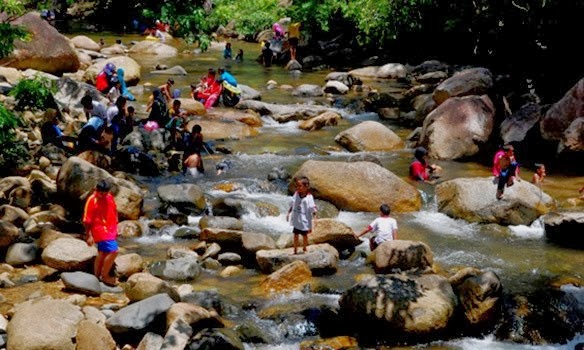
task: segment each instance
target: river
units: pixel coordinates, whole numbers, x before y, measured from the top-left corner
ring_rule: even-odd
[[[468,266],[494,271],[500,278],[505,289],[516,293],[529,292],[532,285],[543,277],[567,277],[584,278],[584,254],[580,251],[554,245],[545,240],[542,223],[538,220],[531,226],[504,227],[496,225],[480,225],[450,218],[436,210],[433,194],[433,186],[419,187],[425,200],[424,208],[420,212],[396,215],[401,239],[424,241],[431,247],[436,263],[443,271]],[[341,111],[346,122],[314,132],[298,130],[296,122],[280,124],[266,117],[257,137],[237,141],[229,140],[215,142],[232,150],[233,154],[226,156],[233,161],[234,168],[219,177],[210,170],[204,177],[195,179],[167,175],[152,179],[138,177],[138,181],[152,189],[161,184],[188,181],[197,183],[210,195],[216,197],[227,196],[245,199],[249,201],[271,203],[280,209],[280,215],[263,217],[252,211],[242,217],[245,230],[264,232],[276,238],[292,231],[284,217],[290,198],[283,190],[274,190],[266,184],[267,175],[273,167],[283,167],[292,175],[306,159],[345,160],[352,154],[345,151],[334,142],[334,136],[350,126],[364,120],[381,121],[404,139],[412,130],[380,120],[374,113],[356,115]],[[175,87],[182,90],[182,97],[188,96],[189,84],[195,82],[211,67],[227,66],[239,82],[252,87],[262,93],[262,101],[278,103],[305,103],[309,102],[280,89],[267,90],[266,82],[270,80],[294,86],[304,83],[323,84],[328,71],[305,72],[300,75],[292,75],[277,65],[266,70],[254,60],[260,52],[260,45],[233,41],[233,52],[244,49],[244,63],[225,62],[219,49],[196,55],[181,53],[194,48],[177,41],[171,41],[179,50],[178,56],[166,59],[143,56],[132,56],[142,67],[141,84],[161,85],[169,77],[149,74],[155,64],[180,65],[189,73],[186,77],[174,75]],[[246,270],[243,274],[227,279],[221,278],[216,272],[206,270],[194,284],[196,290],[215,289],[220,293],[243,303],[258,298],[249,292],[263,277],[258,272]],[[463,339],[417,346],[416,349],[573,349],[575,342],[584,341],[582,336],[565,345],[528,346],[496,341],[492,335],[481,339]],[[310,338],[313,333],[308,324],[292,324],[283,329],[281,325],[257,319],[262,328],[275,327],[274,338],[277,345],[245,345],[250,349],[296,349],[299,341]],[[152,260],[164,257],[168,246],[178,243],[172,236],[173,230],[167,230],[121,244],[127,252],[137,252]],[[316,283],[333,290],[347,289],[354,283],[356,275],[373,271],[361,259],[341,261],[339,272],[332,276],[315,278]],[[550,173],[541,188],[562,203],[568,198],[577,196],[577,189],[584,184],[584,177],[577,178]],[[439,161],[444,170],[443,180],[461,177],[489,176],[490,170],[486,165],[469,162]],[[405,179],[412,156],[412,149],[373,154],[380,159],[384,167]],[[341,211],[336,219],[359,231],[376,217],[377,213],[358,213]],[[303,298],[327,298],[334,304],[339,295],[302,293],[276,298],[270,302],[283,304],[297,302]],[[230,193],[214,190],[212,186],[226,181],[240,185],[241,189]],[[135,95],[138,100],[132,103],[139,113],[144,110],[149,92]],[[111,45],[118,36],[105,34],[100,35],[88,34],[96,41],[102,37]],[[207,169],[212,169],[221,156],[203,158]],[[391,88],[391,82],[366,82],[381,90]],[[119,37],[125,43],[141,38],[133,34]],[[529,181],[532,171],[525,169],[520,173],[524,181]],[[189,223],[196,226],[199,217],[190,217]]]

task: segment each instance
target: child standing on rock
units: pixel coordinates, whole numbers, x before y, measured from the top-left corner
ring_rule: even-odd
[[[94,268],[94,275],[107,285],[114,286],[118,284],[117,278],[111,276],[113,266],[118,253],[117,234],[118,217],[116,204],[113,196],[110,192],[111,186],[110,182],[106,180],[100,180],[97,184],[95,190],[89,197],[86,202],[83,218],[83,223],[86,229],[87,235],[86,240],[88,245],[97,244],[98,254],[95,261]]]
[[[287,214],[286,220],[292,222],[294,237],[294,254],[297,254],[297,248],[299,244],[299,236],[303,236],[303,253],[307,252],[308,239],[307,235],[312,232],[313,222],[317,217],[317,208],[315,204],[313,196],[309,192],[310,185],[309,180],[307,177],[302,176],[295,179],[296,191],[293,195],[289,210]]]

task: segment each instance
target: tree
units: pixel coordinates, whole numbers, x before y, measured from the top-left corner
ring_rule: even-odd
[[[22,2],[18,0],[2,0],[0,3],[0,59],[1,59],[9,55],[14,49],[14,40],[21,39],[25,39],[27,36],[27,31],[23,28],[19,26],[13,26],[10,22],[19,17],[24,13],[24,6]]]

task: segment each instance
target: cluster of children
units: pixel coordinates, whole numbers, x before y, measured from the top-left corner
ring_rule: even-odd
[[[239,49],[237,54],[234,59],[232,56],[232,47],[231,43],[226,43],[223,53],[223,55],[224,59],[228,60],[232,60],[232,59],[237,62],[243,62],[243,50]]]
[[[191,98],[202,103],[206,109],[210,109],[218,104],[221,96],[224,105],[229,107],[238,103],[241,93],[237,81],[225,68],[221,67],[216,71],[212,67],[208,70],[207,75],[201,77],[199,84],[191,84]]]

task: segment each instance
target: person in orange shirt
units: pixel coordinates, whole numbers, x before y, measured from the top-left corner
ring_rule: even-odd
[[[86,230],[86,240],[88,245],[97,244],[98,254],[94,266],[94,275],[107,285],[114,286],[118,284],[117,278],[110,275],[118,253],[117,234],[118,217],[116,204],[113,196],[110,192],[111,184],[108,180],[99,180],[94,191],[88,198],[86,202],[83,218],[83,223]]]

